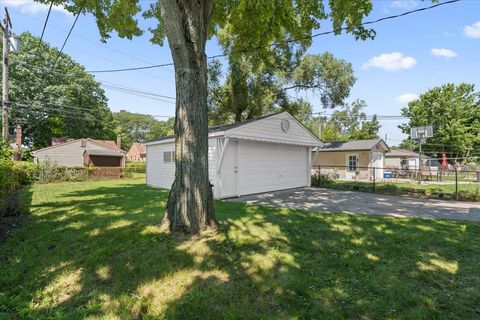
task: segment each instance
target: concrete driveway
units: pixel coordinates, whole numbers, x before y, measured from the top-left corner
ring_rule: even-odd
[[[404,216],[437,219],[461,220],[474,221],[480,221],[480,204],[476,203],[440,200],[432,199],[423,199],[358,192],[346,191],[318,188],[300,188],[271,192],[229,199],[228,201],[267,205],[321,212],[344,213],[378,215],[406,217]]]

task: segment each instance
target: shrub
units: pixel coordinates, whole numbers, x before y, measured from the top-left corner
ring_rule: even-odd
[[[473,201],[477,202],[480,201],[480,189],[477,188],[477,190],[473,191],[462,190],[458,191],[458,192],[457,196],[458,200],[467,201]]]
[[[13,216],[25,211],[25,207],[20,199],[20,190],[34,181],[35,177],[35,169],[33,165],[19,162],[15,163],[9,160],[0,160],[0,217],[7,216]]]
[[[13,151],[11,147],[2,139],[0,139],[0,161],[5,161],[10,160],[13,154]]]
[[[133,173],[146,173],[146,162],[142,161],[138,161],[140,162],[130,162],[126,164],[126,171]]]
[[[314,186],[325,186],[331,184],[333,181],[328,175],[319,173],[320,172],[316,172],[316,173],[312,175],[311,180],[311,185]]]
[[[96,169],[93,167],[66,167],[60,166],[55,163],[49,162],[44,162],[39,165],[38,180],[40,183],[63,182],[72,182],[85,181],[89,180],[90,171]]]
[[[376,188],[378,192],[390,194],[397,194],[399,193],[399,189],[397,185],[393,184],[386,184],[382,186],[380,186]]]
[[[123,168],[122,168],[120,175],[120,178],[129,178],[133,177],[133,171],[132,171],[127,167]]]

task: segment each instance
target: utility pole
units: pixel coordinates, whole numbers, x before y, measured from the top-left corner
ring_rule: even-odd
[[[11,27],[11,23],[7,9],[5,6],[5,11],[3,21],[1,26],[3,30],[3,34],[2,71],[2,138],[8,143],[9,139],[8,134],[9,134],[8,121],[8,110],[9,104],[8,97],[9,93],[8,72],[8,64],[9,42],[9,27]]]

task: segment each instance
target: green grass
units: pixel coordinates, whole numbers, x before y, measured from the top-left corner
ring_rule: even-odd
[[[238,318],[289,319],[293,318],[340,319],[431,319],[447,318],[471,319],[480,317],[480,225],[474,223],[315,213],[217,201],[216,208],[221,225],[219,231],[198,239],[164,233],[158,227],[168,192],[146,187],[141,179],[127,180],[35,185],[29,193],[32,216],[0,246],[0,319],[229,319]]]

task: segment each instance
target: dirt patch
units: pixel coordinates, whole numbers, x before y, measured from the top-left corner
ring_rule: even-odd
[[[29,217],[28,215],[24,214],[22,215],[10,217],[4,217],[0,218],[0,244],[2,244],[6,239],[12,231],[20,227]]]

